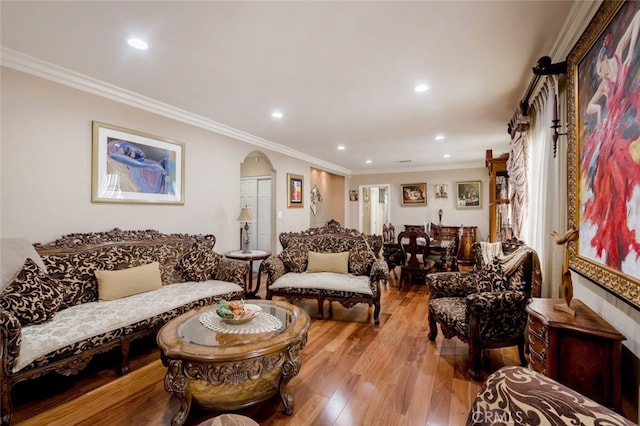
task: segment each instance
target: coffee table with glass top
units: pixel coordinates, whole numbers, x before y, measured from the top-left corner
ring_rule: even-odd
[[[252,321],[242,325],[225,324],[215,313],[215,305],[194,309],[170,321],[159,331],[157,338],[163,364],[168,368],[164,382],[165,390],[180,400],[180,408],[172,420],[172,425],[181,425],[185,422],[192,402],[203,408],[219,411],[237,410],[279,395],[284,407],[284,412],[289,415],[293,413],[293,396],[286,392],[285,385],[298,373],[301,363],[299,352],[306,344],[310,318],[304,310],[286,302],[256,300],[251,303],[259,312]]]

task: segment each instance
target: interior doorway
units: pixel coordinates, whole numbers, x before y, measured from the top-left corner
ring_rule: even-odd
[[[255,151],[247,155],[241,165],[240,200],[238,212],[241,208],[249,207],[255,222],[249,223],[248,235],[249,239],[248,250],[274,251],[273,237],[274,223],[274,194],[272,190],[275,174],[269,158],[259,152]],[[239,245],[241,237],[241,231],[239,231]]]
[[[366,234],[373,234],[382,235],[382,229],[384,224],[388,224],[391,220],[390,215],[390,194],[391,188],[389,184],[383,184],[379,185],[359,185],[359,231]]]

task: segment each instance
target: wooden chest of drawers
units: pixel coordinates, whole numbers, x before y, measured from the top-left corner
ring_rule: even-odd
[[[534,298],[527,308],[529,316],[528,324],[529,346],[529,367],[561,383],[604,405],[621,412],[621,342],[626,338],[579,300],[573,299],[570,306],[577,312],[575,316],[554,309],[554,305],[564,303],[563,299],[542,299]]]

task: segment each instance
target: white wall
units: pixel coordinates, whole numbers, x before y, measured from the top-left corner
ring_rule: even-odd
[[[446,226],[457,226],[461,225],[478,227],[478,240],[483,240],[487,238],[489,225],[488,212],[488,192],[489,176],[486,168],[474,168],[469,169],[377,174],[351,176],[348,182],[349,189],[358,190],[359,185],[374,184],[391,184],[391,198],[390,221],[396,228],[397,232],[401,231],[404,224],[422,224],[426,221],[438,222],[438,210],[443,209],[442,223]],[[456,202],[455,183],[465,181],[478,181],[482,181],[482,207],[478,209],[456,209]],[[401,184],[420,183],[427,182],[427,206],[401,206]],[[349,221],[347,227],[358,228],[358,202],[348,202],[349,208]],[[436,199],[434,187],[437,184],[447,184],[449,194],[447,199]]]
[[[237,221],[241,162],[255,146],[145,111],[7,68],[2,68],[1,93],[2,112],[0,174],[1,202],[0,237],[24,237],[33,242],[48,242],[67,233],[102,231],[118,227],[124,229],[156,229],[162,232],[213,233],[217,239],[216,249],[220,252],[237,248]],[[108,123],[185,143],[185,205],[100,204],[91,202],[92,120]],[[286,172],[302,174],[309,183],[309,163],[263,149],[276,170],[276,210],[282,212],[282,218],[276,220],[276,232],[304,229],[309,226],[308,209],[286,209]],[[310,202],[305,193],[305,207]]]

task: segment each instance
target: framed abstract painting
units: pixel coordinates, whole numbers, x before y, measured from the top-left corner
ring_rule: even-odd
[[[92,202],[107,203],[184,204],[184,144],[133,130],[94,121],[92,125],[93,134],[92,157]]]
[[[640,308],[640,86],[640,47],[635,41],[640,34],[640,2],[628,1],[624,2],[603,2],[567,58],[569,77],[567,88],[568,120],[568,166],[567,177],[569,194],[568,213],[569,226],[579,228],[579,241],[570,245],[570,268],[634,306]]]

